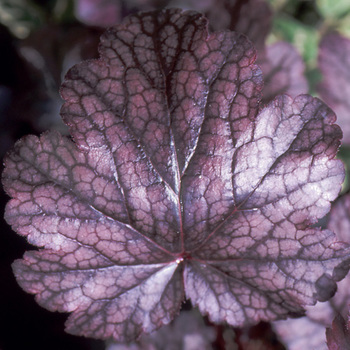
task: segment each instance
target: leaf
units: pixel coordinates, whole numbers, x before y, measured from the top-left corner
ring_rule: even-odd
[[[334,297],[325,303],[319,303],[314,306],[308,306],[306,309],[306,317],[292,320],[274,322],[274,327],[279,335],[288,346],[288,350],[297,350],[311,347],[320,350],[327,350],[325,329],[331,326],[333,321],[337,316],[346,318],[348,317],[350,301],[350,275],[347,275],[344,279],[337,284],[337,291]],[[338,240],[348,243],[350,242],[350,195],[344,195],[337,200],[332,206],[327,227],[331,230],[336,233]],[[339,326],[339,319],[333,328]],[[344,274],[347,270],[347,267],[344,267]],[[297,332],[299,337],[294,337]],[[338,349],[347,349],[341,347]]]
[[[325,337],[325,325],[309,317],[308,312],[307,313],[308,316],[295,319],[281,320],[273,323],[273,327],[281,340],[285,345],[287,350],[293,350],[308,349],[327,350],[327,347]],[[323,310],[323,306],[327,303],[319,303],[312,307],[312,308],[319,311],[320,315]]]
[[[333,232],[310,227],[329,211],[330,203],[339,193],[344,174],[342,162],[333,159],[339,146],[340,128],[334,124],[335,114],[319,100],[302,94],[294,100],[281,95],[259,113],[259,104],[262,86],[261,70],[254,64],[255,52],[245,36],[228,31],[208,34],[206,21],[199,13],[173,10],[132,15],[119,26],[108,30],[101,39],[101,59],[83,62],[69,70],[61,91],[65,101],[61,113],[70,130],[74,142],[56,133],[45,133],[40,138],[29,136],[19,141],[7,158],[3,179],[4,188],[13,199],[6,205],[6,219],[16,231],[41,249],[27,253],[13,265],[16,278],[24,290],[36,295],[36,300],[47,309],[72,313],[66,324],[68,332],[91,337],[127,342],[169,323],[179,311],[185,297],[213,322],[240,326],[302,314],[305,305],[328,299],[334,294],[341,264],[348,258],[347,245],[335,242]]]
[[[348,144],[350,143],[350,130],[349,115],[350,105],[348,97],[350,92],[350,79],[349,75],[350,61],[350,40],[335,33],[331,33],[323,37],[320,45],[318,61],[320,69],[323,75],[323,79],[318,88],[319,95],[334,109],[338,117],[338,121],[344,132],[343,143]]]
[[[340,197],[332,206],[331,213],[330,211],[329,219],[327,224],[328,228],[335,232],[339,239],[346,242],[350,242],[350,194],[345,194]]]
[[[74,12],[77,19],[83,23],[90,26],[109,27],[117,24],[121,22],[122,18],[133,13],[142,11],[159,10],[169,6],[169,4],[170,0],[75,0],[75,5]],[[176,5],[170,5],[172,7],[183,7]]]
[[[308,84],[304,74],[305,66],[301,57],[294,47],[286,42],[278,42],[268,46],[267,45],[265,55],[258,61],[263,73],[265,84],[263,102],[268,102],[278,95],[285,93],[292,97],[295,97],[300,94],[308,92]]]
[[[245,34],[253,43],[258,52],[258,64],[262,70],[264,79],[264,85],[263,102],[268,103],[275,97],[280,94],[287,94],[293,97],[308,91],[308,84],[304,74],[305,66],[301,56],[294,47],[286,42],[278,42],[271,45],[265,46],[265,41],[271,27],[272,19],[272,11],[268,3],[263,0],[229,0],[189,1],[173,0],[171,4],[179,7],[183,7],[203,12],[209,21],[209,29],[213,31],[223,30],[227,29]]]
[[[350,350],[350,341],[349,324],[345,322],[344,318],[338,314],[335,318],[332,324],[332,328],[327,328],[326,333],[327,343],[329,350]]]
[[[288,350],[310,349],[324,350],[328,349],[326,342],[326,328],[331,326],[332,321],[339,311],[346,315],[347,310],[346,303],[347,298],[349,298],[349,285],[350,279],[348,275],[346,278],[339,282],[337,291],[334,297],[329,301],[322,303],[318,303],[314,306],[306,306],[306,316],[301,318],[276,321],[273,323],[273,327],[281,339],[287,346]]]
[[[101,0],[97,1],[87,0],[76,0],[75,3],[74,13],[78,20],[88,25],[105,27],[114,25],[120,22],[121,16],[122,1],[118,1]]]

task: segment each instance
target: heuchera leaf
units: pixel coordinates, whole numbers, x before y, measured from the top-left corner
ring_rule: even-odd
[[[330,350],[343,350],[350,349],[349,317],[350,313],[350,275],[347,275],[345,279],[339,283],[337,294],[329,302],[331,305],[335,315],[331,328],[326,328],[326,336],[328,348]],[[336,232],[338,238],[345,242],[350,242],[350,195],[346,194],[337,200],[333,206],[329,218],[328,227]]]
[[[74,0],[75,4],[74,9],[74,13],[77,19],[83,23],[89,26],[109,27],[120,23],[123,17],[136,12],[143,11],[158,10],[169,5],[170,0]],[[178,7],[174,5],[170,7]]]
[[[350,339],[349,326],[349,322],[346,322],[342,316],[338,314],[335,318],[332,324],[332,327],[326,330],[327,344],[329,350],[350,350]]]
[[[343,195],[333,204],[331,209],[327,226],[329,229],[336,233],[337,237],[341,240],[345,242],[350,242],[350,194],[348,193]]]
[[[198,13],[172,10],[139,14],[128,18],[119,26],[109,29],[101,39],[100,59],[83,62],[70,70],[62,87],[62,95],[65,100],[62,115],[70,130],[74,142],[56,133],[45,133],[40,138],[29,136],[19,141],[6,160],[3,183],[8,194],[14,198],[7,204],[6,219],[17,232],[42,249],[28,253],[13,265],[16,277],[23,289],[36,295],[36,301],[50,310],[72,312],[66,324],[69,333],[126,342],[170,322],[179,311],[183,299],[187,298],[214,322],[239,326],[302,314],[304,305],[328,299],[335,293],[335,280],[341,278],[336,269],[348,255],[344,244],[337,243],[331,231],[309,226],[329,211],[330,203],[338,195],[344,176],[343,163],[334,159],[341,135],[334,113],[319,100],[306,95],[300,95],[294,100],[282,95],[258,113],[262,81],[260,69],[254,65],[255,51],[245,36],[228,31],[208,34],[206,20]]]
[[[349,114],[350,106],[349,98],[350,90],[350,80],[349,76],[350,62],[350,40],[336,33],[332,33],[323,37],[320,46],[318,62],[319,60],[319,67],[323,75],[323,79],[318,88],[318,91],[321,97],[333,108],[337,115],[339,124],[342,128],[344,136],[343,139],[343,143],[350,144],[350,118]]]
[[[348,276],[337,284],[338,289],[334,297],[327,302],[322,303],[318,303],[314,306],[306,306],[306,316],[301,318],[276,321],[273,324],[274,329],[280,338],[287,347],[288,350],[311,349],[324,350],[328,349],[326,341],[326,327],[330,327],[335,316],[341,311],[346,316],[348,308],[346,302],[349,295],[349,278]]]
[[[281,340],[288,350],[312,349],[323,350],[327,350],[325,335],[325,324],[319,322],[319,320],[313,320],[309,315],[309,310],[307,310],[307,316],[295,319],[284,320],[273,322],[273,327]],[[321,316],[323,308],[326,303],[317,303],[316,306],[310,307],[320,312],[319,313]]]
[[[286,42],[278,42],[266,47],[264,55],[259,56],[259,60],[258,63],[263,72],[265,87],[264,85],[263,100],[265,103],[269,102],[278,95],[286,93],[293,98],[302,93],[306,93],[308,90],[308,84],[304,74],[305,65],[300,55],[292,45]]]
[[[122,11],[122,7],[123,5],[121,0],[116,0],[112,1],[108,0],[75,0],[74,13],[78,20],[88,25],[93,26],[98,26],[105,27],[114,25],[120,22]]]

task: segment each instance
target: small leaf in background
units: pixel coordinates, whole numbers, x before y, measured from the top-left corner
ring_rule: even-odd
[[[113,1],[109,0],[75,0],[75,5],[74,12],[77,19],[82,22],[88,25],[93,26],[97,26],[106,27],[115,25],[119,23],[121,19],[122,15],[122,0]]]
[[[293,18],[289,17],[285,15],[281,14],[280,16],[274,18],[274,34],[279,40],[283,40],[288,42],[292,44],[300,53],[304,60],[307,67],[309,68],[313,68],[316,66],[318,47],[319,38],[319,34],[317,29],[306,25],[301,23]]]
[[[318,303],[314,306],[308,307],[306,309],[306,316],[301,318],[284,320],[273,322],[273,326],[276,332],[283,343],[286,344],[288,350],[312,349],[323,350],[327,350],[326,340],[326,336],[325,332],[327,327],[330,327],[335,316],[340,312],[346,317],[348,309],[348,303],[350,299],[349,287],[350,281],[349,275],[345,279],[338,283],[338,290],[334,297],[328,302]]]
[[[328,228],[335,232],[340,241],[350,242],[350,195],[347,194],[340,197],[332,206],[328,222]]]
[[[277,334],[288,350],[312,349],[323,350],[328,350],[326,345],[325,334],[325,324],[320,324],[318,320],[314,320],[309,317],[303,317],[301,318],[284,320],[273,322],[273,326]],[[321,303],[313,307],[318,310],[320,314],[324,311]]]
[[[343,317],[339,313],[335,318],[332,324],[332,328],[327,328],[326,332],[327,344],[329,350],[350,350],[350,340],[349,325],[349,321],[345,321]]]
[[[265,103],[269,102],[278,95],[285,93],[292,97],[295,97],[301,93],[306,93],[308,90],[308,83],[304,75],[305,65],[300,55],[291,44],[284,42],[278,42],[266,47],[265,55],[258,61],[263,73],[264,79],[263,102]]]
[[[350,94],[350,40],[336,33],[332,33],[323,37],[320,46],[319,56],[318,60],[320,69],[323,75],[322,81],[318,87],[318,91],[322,99],[336,112],[339,124],[343,131],[343,138],[342,142],[345,144],[350,144],[350,102],[349,98]]]
[[[89,26],[108,27],[120,23],[123,18],[133,13],[143,11],[159,10],[167,7],[165,6],[187,8],[186,4],[191,1],[185,1],[185,6],[169,5],[170,0],[74,0],[74,12],[76,19]],[[201,4],[201,1],[197,2]]]
[[[173,321],[185,297],[214,323],[227,323],[236,327],[303,314],[305,306],[330,299],[336,290],[336,281],[344,277],[341,267],[348,258],[347,244],[337,243],[332,231],[315,228],[311,225],[330,211],[330,201],[338,196],[344,177],[343,163],[334,159],[340,143],[341,133],[332,111],[319,100],[307,95],[300,95],[294,99],[281,95],[261,110],[262,79],[260,70],[254,63],[257,54],[244,35],[227,31],[208,34],[206,19],[198,13],[172,9],[167,11],[142,13],[129,17],[119,26],[109,29],[101,38],[100,59],[82,62],[69,71],[60,91],[65,101],[61,113],[70,130],[72,140],[53,132],[22,138],[7,158],[3,179],[4,188],[13,199],[7,205],[6,218],[15,230],[41,249],[28,252],[13,264],[15,275],[23,289],[35,295],[39,304],[52,311],[71,312],[66,325],[67,331],[74,334],[123,342],[133,341],[144,332],[149,333]]]

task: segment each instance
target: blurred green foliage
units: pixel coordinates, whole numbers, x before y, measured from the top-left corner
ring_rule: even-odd
[[[0,0],[0,23],[7,27],[12,33],[12,34],[21,39],[25,38],[29,35],[31,31],[43,24],[44,20],[43,12],[39,6],[35,6],[32,2],[24,0]]]
[[[37,0],[0,0],[0,23],[9,29],[14,36],[20,39],[25,39],[33,31],[47,23],[51,22],[62,23],[74,19],[73,11],[74,7],[74,0],[47,0],[43,1]]]
[[[338,1],[330,0],[316,0],[317,8],[320,14],[326,19],[338,19],[342,17],[350,12],[350,1],[348,0],[336,0]]]

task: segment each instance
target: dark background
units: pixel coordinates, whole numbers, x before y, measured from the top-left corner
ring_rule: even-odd
[[[56,129],[65,132],[60,120],[58,111],[61,103],[58,93],[63,66],[67,60],[65,56],[78,44],[83,46],[79,51],[77,59],[97,57],[97,44],[99,35],[102,30],[97,28],[88,28],[74,19],[72,5],[57,19],[54,11],[55,1],[32,1],[29,7],[23,3],[23,14],[6,25],[0,23],[0,152],[1,164],[3,157],[17,139],[29,133],[38,135],[46,129]],[[35,248],[27,243],[26,239],[15,234],[2,217],[8,197],[0,186],[0,350],[39,349],[61,350],[65,349],[86,350],[104,349],[104,342],[70,335],[64,332],[64,323],[68,315],[45,310],[36,303],[33,296],[26,293],[19,287],[12,272],[11,265],[14,260],[22,257],[25,251]],[[30,29],[30,35],[22,38],[9,30],[16,26],[20,26],[22,22]],[[23,48],[34,49],[37,56],[31,57],[31,50],[25,57]],[[0,6],[11,7],[11,1],[0,0]],[[41,60],[45,60],[45,67],[38,66]],[[0,165],[0,171],[4,170]]]

